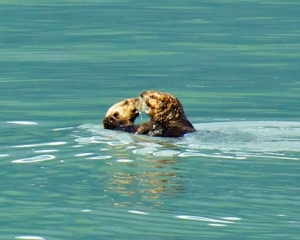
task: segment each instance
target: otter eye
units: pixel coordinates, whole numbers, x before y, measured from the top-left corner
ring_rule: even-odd
[[[134,109],[130,112],[135,113],[137,112],[137,109]]]
[[[117,112],[113,114],[114,117],[118,117],[119,115],[119,113]]]

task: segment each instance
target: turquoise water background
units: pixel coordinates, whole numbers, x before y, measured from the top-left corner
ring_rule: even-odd
[[[0,169],[1,176],[0,211],[0,239],[108,239],[300,239],[300,190],[299,186],[300,134],[299,108],[300,96],[300,1],[265,1],[228,1],[121,1],[73,0],[25,1],[0,1]],[[141,91],[151,89],[172,93],[181,100],[187,115],[198,131],[178,139],[165,139],[140,136],[102,129],[102,120],[108,108],[122,99],[139,96]],[[137,122],[147,121],[146,113]]]

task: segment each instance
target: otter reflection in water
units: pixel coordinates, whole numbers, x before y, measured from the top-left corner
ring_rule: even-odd
[[[147,169],[147,171],[132,171],[136,164],[132,163],[128,163],[128,168],[122,166],[122,172],[111,172],[108,178],[107,188],[104,192],[111,197],[112,204],[120,206],[132,206],[145,205],[151,207],[158,206],[164,204],[164,197],[177,195],[183,191],[183,187],[178,179],[180,179],[177,168],[175,166],[178,160],[172,159],[165,159],[153,160],[144,161],[145,165],[142,169]]]

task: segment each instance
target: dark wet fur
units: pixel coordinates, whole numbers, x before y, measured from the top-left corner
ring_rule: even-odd
[[[187,133],[193,132],[196,130],[193,126],[188,120],[185,114],[182,106],[179,100],[170,94],[156,91],[144,91],[141,95],[141,100],[149,109],[148,115],[149,115],[151,119],[150,124],[146,122],[147,126],[152,125],[152,129],[147,134],[153,136],[168,137],[180,137]],[[143,127],[142,123],[139,127]],[[139,132],[139,129],[136,131]]]

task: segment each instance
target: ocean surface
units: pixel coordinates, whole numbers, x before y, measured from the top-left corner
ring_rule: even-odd
[[[296,0],[279,1],[275,0],[184,1],[90,0],[60,0],[38,1],[2,0],[0,4],[0,173],[1,180],[0,203],[0,239],[54,240],[77,239],[292,239],[299,239],[300,231],[300,2]],[[171,93],[180,99],[188,118],[198,131],[176,139],[153,137],[103,129],[102,120],[109,107],[124,98],[138,97],[142,91],[151,89]],[[136,123],[148,121],[147,115],[143,113]]]

